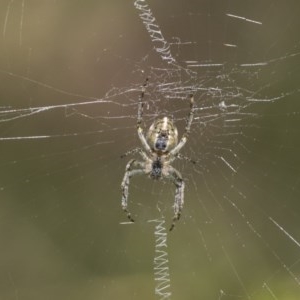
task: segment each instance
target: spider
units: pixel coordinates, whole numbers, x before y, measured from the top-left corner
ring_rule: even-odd
[[[151,179],[156,180],[164,178],[170,179],[174,184],[176,188],[175,194],[174,211],[174,215],[170,231],[174,228],[175,222],[179,220],[184,202],[184,192],[185,184],[180,172],[171,166],[171,163],[177,158],[188,160],[193,163],[196,162],[180,154],[180,151],[186,143],[189,135],[195,109],[194,98],[193,94],[190,95],[190,110],[187,119],[185,130],[178,144],[178,131],[172,120],[168,117],[164,117],[155,121],[150,127],[145,138],[142,127],[143,105],[143,101],[148,79],[146,79],[139,97],[137,117],[137,130],[140,141],[144,149],[138,148],[126,152],[122,157],[135,153],[139,153],[144,161],[132,159],[127,163],[124,176],[121,184],[122,196],[122,208],[131,222],[134,222],[128,209],[128,199],[130,178],[136,175],[143,174],[148,175]]]

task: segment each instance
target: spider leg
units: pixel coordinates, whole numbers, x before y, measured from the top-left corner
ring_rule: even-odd
[[[126,152],[122,155],[121,154],[121,158],[123,158],[132,154],[134,154],[139,153],[142,157],[145,160],[149,159],[148,158],[144,151],[140,148],[136,148],[132,149]]]
[[[123,158],[132,154],[134,154],[139,152],[142,150],[139,148],[135,148],[133,149],[132,149],[128,151],[127,151],[119,157]]]
[[[183,159],[193,164],[196,164],[197,162],[197,161],[192,159],[189,157],[183,155],[179,153],[175,155],[175,158],[182,159]]]
[[[143,100],[145,92],[148,82],[148,79],[147,77],[142,87],[142,91],[139,97],[138,108],[137,125],[140,126],[142,122],[143,110],[143,104],[144,106]]]
[[[138,136],[143,146],[147,153],[151,153],[151,148],[147,142],[147,141],[143,133],[143,129],[141,125],[142,123],[143,109],[144,103],[143,101],[146,87],[148,82],[148,78],[146,78],[145,82],[142,87],[142,91],[140,95],[138,104],[137,123],[137,128]]]
[[[121,184],[122,194],[122,201],[121,203],[123,211],[127,214],[127,218],[132,222],[134,222],[133,217],[132,219],[131,214],[128,209],[128,201],[129,189],[130,179],[131,177],[136,175],[143,174],[144,172],[144,164],[141,162],[136,161],[133,159],[127,163],[124,176]],[[132,167],[134,167],[137,169],[132,169]]]
[[[176,221],[180,220],[181,212],[183,207],[184,201],[184,192],[185,184],[179,171],[178,171],[174,168],[170,166],[169,167],[168,173],[168,178],[172,180],[176,187],[175,193],[174,210],[174,215],[170,229],[171,232],[175,226]]]
[[[195,110],[194,97],[192,93],[190,96],[190,109],[186,124],[185,131],[181,139],[177,145],[174,149],[170,151],[170,156],[174,156],[179,153],[179,152],[181,149],[185,144],[188,138],[190,131],[191,126],[193,121],[194,113]]]

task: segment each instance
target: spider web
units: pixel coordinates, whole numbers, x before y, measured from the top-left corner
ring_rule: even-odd
[[[0,67],[1,87],[0,116],[1,170],[0,174],[1,240],[1,299],[154,299],[153,263],[155,222],[148,222],[163,217],[167,225],[173,217],[174,187],[170,182],[154,182],[145,177],[133,178],[130,185],[129,207],[137,223],[128,226],[121,208],[120,184],[127,161],[119,159],[121,154],[140,146],[136,131],[137,100],[146,77],[150,79],[145,95],[144,128],[148,127],[158,116],[171,116],[182,135],[189,110],[188,95],[194,93],[197,108],[189,140],[180,153],[197,161],[195,165],[183,160],[174,161],[174,165],[182,174],[186,182],[185,201],[182,217],[168,238],[168,256],[172,299],[298,299],[300,291],[299,176],[299,53],[298,20],[300,5],[295,1],[246,0],[210,1],[116,1],[109,3],[94,1],[55,1],[7,0],[0,3]]]

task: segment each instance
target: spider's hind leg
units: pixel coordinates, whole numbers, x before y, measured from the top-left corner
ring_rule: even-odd
[[[144,172],[144,167],[143,169],[144,164],[141,162],[136,161],[133,159],[127,163],[124,176],[121,184],[122,194],[122,207],[123,211],[127,214],[127,218],[132,222],[134,222],[134,220],[131,216],[131,214],[128,209],[128,201],[129,189],[130,179],[131,177],[136,175],[143,174]],[[134,167],[137,169],[132,169],[132,167]]]
[[[170,231],[172,231],[175,226],[175,224],[180,218],[184,202],[184,190],[185,184],[180,173],[174,168],[170,166],[169,167],[169,178],[172,180],[176,187],[175,195],[174,208],[174,215],[172,221],[171,228],[170,226]]]

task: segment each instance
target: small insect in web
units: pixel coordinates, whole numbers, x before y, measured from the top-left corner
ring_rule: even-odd
[[[166,178],[172,181],[176,188],[175,192],[174,215],[170,231],[174,228],[175,222],[179,220],[184,202],[184,192],[185,184],[180,172],[170,165],[177,158],[181,159],[183,158],[195,164],[195,162],[179,153],[187,141],[192,123],[195,109],[194,98],[193,94],[190,95],[190,108],[184,132],[178,144],[178,131],[172,120],[168,117],[164,117],[155,121],[150,127],[145,138],[143,131],[142,125],[143,108],[144,104],[143,100],[148,80],[147,78],[142,88],[138,103],[137,126],[138,136],[143,148],[136,148],[125,153],[122,157],[137,153],[141,155],[143,162],[133,159],[128,162],[126,166],[125,173],[121,186],[122,192],[122,208],[131,222],[134,222],[128,209],[129,182],[132,176],[143,174],[148,175],[151,179],[156,180]]]

